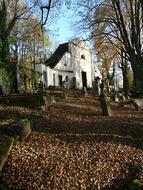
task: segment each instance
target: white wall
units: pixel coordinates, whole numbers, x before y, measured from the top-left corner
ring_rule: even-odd
[[[42,81],[46,83],[47,83],[47,87],[49,85],[48,76],[48,69],[50,69],[43,64],[36,64],[35,66],[35,70],[41,73],[42,73],[42,75],[40,79]],[[44,70],[47,74],[47,81],[44,81],[44,77],[43,74]]]
[[[72,82],[73,74],[74,73],[69,72],[65,72],[67,71],[61,68],[60,67],[59,65],[53,69],[52,69],[48,67],[43,64],[36,64],[35,69],[37,71],[41,72],[42,74],[41,78],[39,79],[42,80],[44,82],[46,82],[46,81],[44,81],[43,72],[45,71],[47,73],[47,82],[47,86],[59,86],[59,80],[58,76],[61,75],[62,75],[62,78],[64,82],[66,78],[67,75],[70,83],[71,80]],[[55,76],[55,83],[54,80],[54,74]],[[62,60],[61,63],[63,62]]]
[[[51,69],[49,68],[48,72],[49,70],[48,75],[49,85],[52,85],[59,86],[59,80],[58,76],[61,75],[62,75],[62,80],[64,81],[66,80],[66,76],[68,76],[69,81],[71,81],[74,75],[73,74],[73,66],[71,60],[71,56],[69,52],[66,52],[59,62],[54,68],[55,69]],[[54,83],[53,74],[55,74],[55,85]]]
[[[63,56],[59,62],[55,67],[54,69],[64,71],[73,71],[73,63],[71,61],[71,54],[68,52],[66,52]]]
[[[92,82],[95,75],[95,77],[101,75],[96,65],[93,65],[92,61],[92,57],[90,49],[84,41],[72,40],[69,44],[69,52],[66,52],[57,65],[52,69],[42,64],[37,64],[36,67],[36,71],[40,71],[42,74],[45,70],[47,74],[47,85],[50,86],[59,86],[59,75],[62,75],[62,80],[65,81],[66,77],[67,76],[68,76],[69,82],[71,85],[74,76],[76,79],[76,87],[81,89],[83,87],[82,80],[82,71],[85,72],[86,72],[87,83],[87,87],[92,87]],[[85,59],[81,58],[82,55],[86,56],[85,57]],[[55,85],[54,83],[54,79],[53,75],[55,75]],[[41,79],[43,82],[43,79],[44,81],[43,74]],[[96,73],[95,71],[96,69]]]
[[[83,87],[82,82],[82,71],[86,72],[87,82],[87,87],[92,87],[92,75],[91,70],[92,72],[92,66],[91,53],[89,48],[86,44],[85,42],[81,41],[79,42],[73,41],[70,45],[71,59],[72,64],[73,62],[73,68],[74,74],[76,78],[77,84],[77,88],[81,88]],[[85,59],[82,59],[81,56],[84,55],[85,57]]]

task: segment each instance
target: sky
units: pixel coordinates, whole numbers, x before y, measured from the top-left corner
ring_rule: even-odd
[[[70,39],[74,37],[75,33],[71,26],[71,24],[72,20],[70,20],[68,14],[67,15],[67,16],[60,18],[60,19],[57,24],[58,30],[58,38],[61,44],[62,43],[63,43]]]
[[[64,7],[63,6],[62,11],[61,15],[55,20],[57,21],[52,23],[54,24],[51,24],[49,29],[51,30],[51,35],[50,35],[53,41],[56,41],[58,43],[63,43],[69,41],[69,40],[79,36],[76,35],[76,32],[74,28],[75,22],[78,18],[71,9],[69,10]],[[53,29],[53,33],[52,31]]]
[[[62,5],[61,10],[61,14],[55,18],[53,22],[52,22],[49,20],[48,19],[47,25],[49,30],[50,30],[49,34],[51,41],[51,50],[52,52],[57,48],[59,44],[67,42],[72,39],[81,37],[85,39],[87,39],[87,38],[89,34],[86,31],[86,33],[81,32],[77,26],[77,22],[81,20],[82,19],[78,16],[77,9],[73,8],[68,9],[66,6],[67,5]],[[90,42],[87,41],[88,45],[91,46]]]

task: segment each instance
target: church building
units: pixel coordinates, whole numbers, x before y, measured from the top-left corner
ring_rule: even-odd
[[[37,64],[35,68],[35,70],[41,72],[42,74],[41,80],[42,80],[46,88],[47,87],[52,86],[59,87],[72,88],[76,88],[80,89],[84,87],[88,88],[92,88],[92,84],[94,80],[97,76],[101,78],[101,75],[99,70],[95,64],[93,64],[92,58],[92,54],[90,49],[85,41],[79,38],[67,42],[59,45],[58,47],[51,57],[43,64]]]

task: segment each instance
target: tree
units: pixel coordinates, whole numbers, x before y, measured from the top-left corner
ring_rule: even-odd
[[[126,97],[128,97],[129,91],[129,81],[128,74],[129,66],[126,56],[127,58],[126,54],[126,52],[125,54],[122,50],[121,53],[121,67],[123,78],[123,90],[125,94]]]
[[[95,46],[97,58],[102,63],[101,67],[102,73],[104,70],[104,75],[105,79],[107,82],[107,88],[110,83],[112,83],[115,72],[115,63],[119,56],[118,53],[117,48],[113,45],[115,44],[109,44],[108,40],[106,40],[105,41],[104,36],[98,36],[95,38],[93,38],[93,41]],[[113,67],[112,73],[111,75],[111,67]]]
[[[17,24],[19,21],[24,20],[23,24],[27,22],[31,16],[31,15],[35,13],[35,16],[40,18],[38,22],[36,21],[35,25],[41,26],[41,29],[44,30],[43,27],[47,22],[50,11],[52,8],[52,13],[59,13],[59,12],[61,5],[64,1],[64,0],[56,1],[58,0],[46,0],[48,1],[40,0],[31,0],[27,1],[23,0],[1,0],[0,5],[0,19],[1,17],[0,24],[0,70],[5,72],[7,79],[10,83],[11,88],[13,88],[13,85],[11,84],[11,80],[14,73],[12,70],[13,67],[11,63],[10,54],[10,44],[9,40],[12,34],[12,30],[14,33],[14,28]],[[15,60],[17,59],[16,56],[17,52],[19,48],[17,42],[11,46],[13,48],[15,45]],[[33,51],[35,51],[34,42],[31,44],[33,48]],[[15,91],[18,92],[18,90],[14,84]],[[65,0],[66,4],[67,3],[71,1],[70,0]],[[57,10],[59,11],[55,11],[55,8],[59,9]],[[30,58],[35,59],[35,56]],[[16,32],[14,35],[17,36]],[[38,43],[35,41],[34,39],[35,43]],[[14,76],[14,80],[16,79]],[[15,80],[15,84],[17,83]],[[41,12],[38,11],[42,10],[41,11]],[[27,46],[28,48],[28,43]]]
[[[91,38],[95,37],[99,35],[104,35],[104,37],[108,38],[108,40],[116,46],[115,42],[115,38],[117,40],[119,45],[116,48],[121,49],[125,52],[133,70],[134,80],[136,90],[138,90],[143,93],[143,55],[142,51],[143,33],[143,21],[142,17],[143,13],[143,2],[140,0],[108,0],[100,1],[96,2],[91,0],[89,3],[84,2],[82,8],[86,11],[86,15],[84,12],[84,24],[85,24],[84,28],[90,30],[92,35],[90,36]],[[105,30],[100,31],[96,30],[95,29],[93,33],[93,28],[98,28],[99,25],[104,27]]]
[[[18,86],[20,91],[20,82],[22,85],[22,78],[20,81],[20,69],[22,68],[22,71],[26,73],[27,70],[30,69],[29,74],[30,72],[30,80],[32,83],[33,90],[34,89],[36,85],[35,75],[31,75],[32,74],[31,71],[35,69],[35,64],[43,62],[46,56],[46,50],[50,43],[47,31],[43,28],[43,30],[41,30],[41,26],[39,24],[39,20],[33,13],[28,20],[20,20],[14,27],[10,36],[10,46],[11,60],[11,64],[13,64],[13,71],[12,69],[13,75],[13,88],[14,90]],[[23,69],[23,67],[28,68],[27,69]]]
[[[123,2],[117,1],[112,1],[113,8],[115,12],[116,18],[116,22],[117,22],[116,26],[117,26],[120,32],[121,37],[124,44],[124,47],[129,57],[129,60],[131,64],[134,75],[134,79],[136,90],[138,90],[143,93],[143,64],[142,45],[142,34],[143,28],[142,17],[141,17],[143,13],[142,12],[142,5],[141,0],[135,0]],[[128,20],[129,30],[127,29],[125,20],[123,16],[122,10],[127,12],[128,10]]]
[[[32,5],[32,0],[30,8],[26,3],[25,5],[24,1],[20,2],[19,0],[11,0],[13,1],[7,0],[2,0],[0,3],[0,44],[0,67],[1,73],[7,80],[7,82],[9,82],[12,89],[12,85],[11,81],[13,82],[11,79],[13,78],[13,74],[12,70],[13,66],[11,63],[10,56],[10,43],[9,41],[11,33],[15,25],[19,19],[29,19],[27,18],[31,15],[31,11],[33,7],[35,7],[37,2],[35,1]]]

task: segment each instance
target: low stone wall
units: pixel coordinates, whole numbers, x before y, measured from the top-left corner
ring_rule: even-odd
[[[21,120],[16,124],[14,124],[11,126],[10,127],[11,136],[13,133],[13,136],[20,140],[21,141],[25,141],[30,134],[31,132],[31,122],[29,120],[25,119]]]
[[[50,90],[52,91],[47,91],[47,94],[52,97],[55,97],[57,100],[57,98],[64,99],[66,98],[66,92],[65,91],[61,91],[57,90],[59,91],[55,90],[57,91],[52,90],[54,91]]]
[[[0,97],[0,104],[10,105],[15,106],[32,107],[47,106],[52,103],[51,102],[52,98],[48,95],[33,94],[31,95],[14,95],[2,97]]]
[[[143,110],[143,99],[139,98],[141,99],[131,99],[123,101],[120,101],[119,105],[120,103],[120,106],[127,107],[134,107],[135,109],[135,111],[139,111]]]
[[[54,92],[56,93],[52,93],[52,97],[53,96],[56,98],[65,99],[66,97],[66,93],[64,92]]]
[[[30,121],[26,119],[23,119],[21,120],[17,123],[10,125],[6,127],[4,126],[5,127],[0,127],[0,133],[5,135],[7,136],[11,136],[21,141],[27,140],[25,139],[30,135],[32,126],[30,125],[32,125]]]

